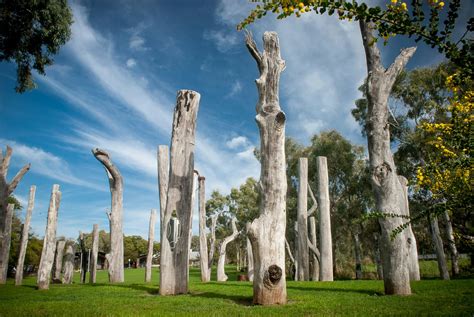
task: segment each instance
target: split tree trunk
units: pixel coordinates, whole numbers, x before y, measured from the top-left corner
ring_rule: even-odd
[[[92,239],[92,250],[90,260],[90,264],[91,262],[90,268],[89,283],[95,284],[96,282],[97,268],[98,255],[99,243],[99,233],[98,224],[94,224],[93,226]]]
[[[97,148],[92,150],[92,152],[95,157],[104,167],[109,180],[109,185],[111,193],[111,211],[107,214],[108,216],[110,228],[110,252],[105,256],[109,264],[108,269],[110,283],[120,283],[124,282],[124,255],[122,219],[123,215],[123,179],[119,170],[112,162],[109,155],[106,151]]]
[[[437,259],[439,271],[441,279],[446,280],[450,279],[445,255],[444,250],[443,242],[440,233],[437,217],[434,215],[429,215],[430,226],[433,242],[434,247],[437,255]]]
[[[217,281],[222,282],[227,281],[228,277],[225,273],[225,269],[226,253],[227,244],[233,241],[237,237],[239,233],[236,226],[235,219],[232,219],[232,234],[223,239],[223,240],[220,246],[218,263],[217,270]]]
[[[307,221],[308,213],[307,203],[308,197],[308,158],[299,158],[299,183],[298,190],[297,213],[298,235],[297,243],[298,245],[298,262],[299,266],[298,271],[298,281],[309,281],[309,264],[308,241],[308,219]]]
[[[356,278],[357,280],[361,280],[362,278],[362,266],[361,249],[360,245],[359,234],[358,233],[354,233],[353,235],[354,241],[355,261],[355,266]]]
[[[319,155],[317,158],[318,186],[317,197],[319,209],[319,224],[320,246],[319,250],[321,255],[320,260],[320,281],[333,281],[333,268],[332,245],[331,223],[330,210],[329,187],[327,163],[327,158]]]
[[[253,303],[262,305],[283,304],[287,302],[285,266],[286,197],[287,187],[285,153],[285,125],[286,117],[279,104],[279,83],[280,73],[285,69],[285,62],[281,59],[278,36],[275,32],[265,32],[263,36],[264,51],[260,53],[250,33],[246,37],[246,45],[252,57],[256,60],[260,75],[256,82],[259,98],[256,108],[256,119],[260,132],[261,173],[259,182],[261,194],[260,213],[259,217],[247,225],[247,230],[252,246],[254,257]]]
[[[15,176],[9,184],[7,181],[7,175],[12,153],[12,149],[7,145],[5,156],[3,154],[3,150],[0,149],[0,284],[5,284],[6,280],[6,271],[8,268],[9,253],[10,247],[10,242],[6,243],[7,241],[11,241],[11,229],[8,228],[7,224],[9,215],[8,214],[8,197],[12,194],[23,177],[30,168],[30,164],[25,165]]]
[[[209,273],[209,277],[211,277],[213,261],[214,260],[215,246],[216,239],[215,230],[217,222],[218,216],[216,215],[212,215],[211,218],[211,226],[210,230],[211,232],[210,243],[209,254],[208,263]]]
[[[315,253],[312,253],[311,256],[312,262],[312,266],[310,272],[310,276],[312,281],[319,281],[319,275],[320,263],[318,258]],[[316,217],[313,216],[309,217],[309,226],[310,240],[312,245],[316,248],[317,248],[317,242],[316,223],[315,218]]]
[[[170,157],[169,179],[163,223],[163,238],[161,242],[160,295],[169,295],[184,294],[188,292],[189,269],[188,264],[189,244],[190,240],[189,231],[192,220],[192,202],[194,159],[194,153],[196,118],[199,106],[200,95],[196,92],[189,90],[179,90],[177,96],[177,101],[174,113]],[[171,246],[168,226],[175,213],[181,228],[175,247]]]
[[[63,262],[64,250],[66,241],[64,240],[59,240],[61,241],[57,241],[56,252],[55,262],[54,267],[53,279],[53,283],[61,283],[61,274],[63,266]]]
[[[398,177],[390,146],[390,134],[388,120],[388,97],[398,74],[402,71],[409,59],[415,52],[416,48],[404,49],[389,68],[385,69],[381,62],[380,53],[375,42],[372,25],[360,20],[360,27],[365,50],[368,70],[367,87],[367,99],[368,103],[367,124],[368,148],[371,173],[371,181],[376,201],[376,210],[387,215],[394,214],[400,216],[396,217],[387,216],[379,219],[381,227],[381,246],[383,265],[385,294],[407,295],[411,294],[405,234],[398,234],[392,239],[391,235],[394,230],[403,224],[402,217],[405,213],[403,206],[404,191]]]
[[[1,246],[0,253],[0,284],[6,284],[7,275],[8,271],[8,262],[11,243],[11,239],[12,221],[14,210],[14,204],[8,204],[5,217],[4,229],[0,237],[0,242]],[[6,259],[6,261],[3,260]]]
[[[458,264],[459,255],[456,246],[455,242],[453,229],[451,221],[447,210],[444,210],[443,214],[442,214],[446,225],[445,230],[446,230],[446,234],[448,241],[449,250],[450,250],[452,270],[452,276],[457,276],[459,273],[459,262]]]
[[[200,257],[201,279],[202,282],[210,282],[210,271],[208,265],[209,261],[208,256],[207,240],[206,231],[206,212],[205,189],[205,177],[198,175],[199,200],[199,226],[200,248]]]
[[[248,236],[246,240],[247,244],[247,261],[248,275],[247,273],[248,279],[249,281],[253,282],[254,276],[254,263],[252,247],[250,240],[249,241]]]
[[[56,236],[57,220],[58,212],[60,204],[61,197],[61,193],[59,190],[59,185],[55,184],[53,187],[50,200],[48,212],[46,229],[45,234],[43,245],[42,253],[37,276],[37,283],[38,289],[49,289],[50,277],[53,264],[56,246]]]
[[[74,268],[74,260],[75,256],[74,253],[73,246],[69,244],[66,249],[66,251],[64,259],[64,271],[62,280],[63,284],[72,284],[73,280]]]
[[[24,262],[28,243],[29,235],[29,229],[31,218],[32,213],[34,206],[36,187],[34,184],[30,188],[28,204],[27,210],[23,227],[18,258],[17,267],[15,278],[15,285],[22,285],[23,274],[24,270]]]
[[[151,282],[152,268],[153,251],[154,243],[155,220],[156,216],[156,209],[152,209],[151,211],[149,223],[149,227],[148,246],[148,250],[146,262],[145,281],[147,283]]]

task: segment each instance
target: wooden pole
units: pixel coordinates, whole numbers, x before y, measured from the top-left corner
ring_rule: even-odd
[[[446,280],[450,279],[445,255],[444,250],[443,242],[440,233],[437,216],[433,215],[429,215],[430,226],[433,242],[434,248],[436,252],[439,271],[441,279]]]
[[[73,280],[74,268],[74,259],[75,257],[73,247],[71,244],[68,244],[65,255],[64,260],[64,272],[62,280],[63,284],[72,284]]]
[[[201,278],[201,282],[210,282],[210,271],[208,265],[209,261],[208,254],[207,240],[206,231],[206,212],[205,189],[205,177],[198,175],[198,183],[199,193],[198,198],[199,202],[199,226],[200,248],[200,256]]]
[[[333,268],[332,245],[331,223],[329,189],[327,158],[323,156],[318,156],[317,158],[318,186],[317,197],[319,209],[319,219],[320,251],[321,255],[320,262],[320,281],[333,281]]]
[[[298,190],[297,213],[298,239],[297,238],[298,250],[298,281],[309,281],[309,269],[308,234],[308,223],[307,218],[308,206],[307,202],[308,198],[308,158],[299,158],[299,183]]]
[[[6,284],[7,275],[8,271],[8,262],[11,242],[12,219],[14,211],[14,204],[8,204],[6,214],[4,230],[0,237],[0,267],[0,284]],[[6,259],[6,261],[3,260]]]
[[[93,226],[92,237],[92,250],[90,260],[91,265],[90,268],[89,283],[96,284],[97,266],[98,255],[99,243],[99,231],[98,224],[94,224]]]
[[[54,269],[53,278],[53,283],[61,283],[61,273],[63,266],[63,260],[65,244],[65,240],[59,240],[61,241],[57,241],[56,252]]]
[[[156,218],[156,209],[152,209],[150,215],[149,225],[148,246],[148,250],[146,262],[145,278],[145,282],[147,283],[151,282],[152,270],[153,249],[154,243],[155,220]]]

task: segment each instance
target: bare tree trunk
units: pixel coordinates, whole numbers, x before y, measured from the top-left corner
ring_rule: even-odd
[[[360,245],[359,234],[358,233],[354,233],[353,235],[354,241],[355,261],[355,266],[356,278],[357,280],[361,280],[362,278],[362,266],[361,249]]]
[[[61,197],[61,193],[59,190],[59,185],[55,184],[53,187],[50,200],[48,212],[47,222],[41,258],[38,271],[37,282],[38,289],[49,289],[50,277],[53,264],[56,246],[56,236],[57,220],[58,212],[60,204]]]
[[[216,215],[212,215],[211,218],[211,229],[210,227],[211,234],[210,243],[208,263],[209,273],[209,277],[211,277],[213,261],[214,260],[215,246],[216,239],[215,230],[217,222],[218,216]]]
[[[1,249],[0,250],[0,284],[6,284],[7,275],[8,271],[8,262],[11,243],[11,239],[12,219],[14,211],[14,204],[8,204],[6,214],[4,230],[1,235],[0,238]],[[3,260],[6,259],[6,261]]]
[[[429,215],[430,226],[434,247],[437,255],[437,259],[440,276],[443,280],[448,280],[450,279],[445,255],[444,250],[443,242],[440,233],[437,217],[434,215]]]
[[[168,189],[169,175],[169,150],[168,146],[164,145],[160,145],[158,148],[158,173],[159,187],[160,209],[160,241],[164,240],[163,234],[164,230],[164,217],[166,206],[166,201]]]
[[[314,281],[319,281],[319,272],[320,264],[316,254],[312,253],[311,257],[312,261],[312,267],[310,272],[311,280]],[[309,226],[310,240],[312,245],[316,247],[317,245],[316,220],[315,222],[315,216],[311,216],[310,218],[309,216]]]
[[[61,241],[57,241],[55,261],[53,279],[53,283],[61,283],[61,274],[63,266],[63,262],[64,250],[66,241],[64,240],[59,240]]]
[[[98,224],[94,224],[93,226],[92,239],[92,249],[90,261],[91,265],[90,268],[89,283],[96,284],[97,266],[98,255],[99,243],[99,233]]]
[[[408,256],[408,267],[410,279],[412,281],[416,281],[420,280],[420,272],[418,258],[417,244],[415,236],[413,232],[411,224],[408,224],[408,227],[404,231],[406,241]],[[410,216],[409,206],[408,191],[408,180],[403,176],[398,175],[399,180],[403,190],[403,197],[402,199],[404,214],[407,218]]]
[[[7,181],[7,175],[12,154],[12,149],[7,145],[5,156],[3,154],[3,150],[0,149],[0,284],[6,284],[6,273],[8,269],[9,254],[11,237],[11,229],[8,228],[7,222],[12,221],[7,218],[10,217],[8,209],[8,197],[12,194],[23,177],[30,168],[30,164],[25,165],[15,176],[9,184]]]
[[[156,209],[152,209],[151,211],[149,223],[149,227],[148,246],[148,252],[146,261],[145,282],[149,283],[150,281],[151,283],[152,267],[153,252],[154,240],[155,223],[156,213]]]
[[[109,185],[111,193],[111,210],[108,214],[110,229],[110,252],[106,256],[109,265],[108,270],[110,283],[120,283],[124,282],[124,255],[122,219],[123,215],[123,179],[119,170],[112,162],[109,154],[105,151],[97,148],[92,150],[92,152],[95,157],[104,167],[109,180]]]
[[[226,249],[227,245],[227,244],[233,241],[237,237],[239,233],[236,226],[235,219],[232,219],[232,234],[223,239],[223,240],[220,246],[218,263],[217,270],[217,281],[222,282],[227,281],[228,277],[225,273]]]
[[[206,212],[205,189],[205,176],[198,176],[199,200],[199,225],[200,247],[200,257],[201,279],[202,282],[210,282],[210,271],[208,265],[209,261],[208,256],[207,240],[206,231]]]
[[[308,212],[307,202],[308,198],[307,196],[308,192],[308,162],[307,158],[299,158],[299,179],[298,194],[297,213],[298,233],[298,237],[297,241],[298,245],[298,261],[299,265],[298,276],[298,280],[303,281],[309,281],[309,263],[308,240],[308,226],[307,222]]]
[[[256,60],[260,75],[256,81],[259,97],[256,109],[257,114],[256,119],[260,131],[261,151],[261,172],[259,185],[261,193],[260,216],[246,226],[254,254],[254,274],[253,303],[262,305],[283,304],[287,302],[285,267],[285,240],[286,218],[286,193],[287,189],[285,151],[285,125],[286,117],[279,104],[279,81],[280,73],[285,69],[285,62],[281,59],[278,36],[275,32],[265,32],[263,36],[264,50],[259,52],[255,42],[248,32],[246,38],[246,45],[252,57]]]
[[[451,256],[452,266],[452,276],[457,276],[459,273],[459,264],[458,262],[459,256],[455,242],[453,229],[451,221],[447,210],[445,209],[442,215],[446,225],[445,229]]]
[[[248,280],[252,282],[253,282],[254,276],[254,263],[252,247],[250,240],[248,238],[246,239],[247,245],[247,260],[248,276]]]
[[[30,188],[28,204],[27,210],[23,227],[20,245],[20,249],[18,258],[17,267],[15,278],[15,285],[22,285],[23,274],[24,270],[24,262],[28,243],[29,233],[29,229],[31,218],[32,213],[34,206],[36,187],[34,184]]]
[[[289,244],[286,238],[285,239],[285,245],[288,256],[289,259],[291,264],[289,268],[290,275],[290,279],[291,277],[296,280],[297,279],[296,272],[296,266],[297,264],[295,259],[291,251],[290,245]]]
[[[80,239],[81,258],[81,272],[80,279],[81,283],[85,283],[86,279],[86,275],[88,263],[87,251],[85,247],[84,238],[82,231],[81,233],[80,231],[80,236],[79,241]]]
[[[66,249],[66,251],[64,259],[64,272],[62,280],[63,284],[72,284],[73,280],[74,268],[74,254],[73,245],[69,244]]]
[[[319,219],[320,251],[321,255],[320,262],[320,281],[333,281],[333,269],[332,246],[331,221],[330,212],[329,185],[327,163],[327,158],[319,155],[317,158],[318,186],[317,197],[319,209]]]
[[[403,224],[402,217],[405,213],[402,202],[404,198],[402,186],[399,181],[390,146],[390,134],[388,120],[388,97],[398,74],[402,71],[409,59],[415,52],[416,48],[403,49],[392,65],[387,70],[382,65],[379,51],[372,33],[373,26],[360,20],[360,27],[365,50],[368,70],[367,87],[367,98],[368,102],[367,125],[368,147],[372,187],[374,191],[376,202],[376,210],[387,215],[394,214],[399,217],[383,217],[379,219],[382,234],[381,239],[385,294],[409,295],[411,292],[405,235],[401,234],[391,237],[393,231]]]
[[[170,295],[183,294],[188,292],[189,269],[188,264],[189,242],[189,231],[192,220],[192,202],[194,159],[194,153],[196,118],[199,106],[200,95],[196,92],[189,90],[179,90],[177,96],[177,101],[174,113],[170,157],[169,179],[166,202],[166,207],[163,222],[163,237],[161,244],[160,295]],[[179,220],[181,228],[175,248],[171,247],[168,225],[174,213]]]
[[[295,221],[294,226],[295,237],[294,250],[294,267],[295,271],[294,276],[294,281],[298,281],[299,279],[299,249],[298,245],[299,233],[298,223],[299,222]]]

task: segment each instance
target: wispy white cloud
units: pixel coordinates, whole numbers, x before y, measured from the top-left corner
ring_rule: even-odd
[[[239,42],[239,39],[235,33],[231,33],[225,32],[221,30],[217,31],[218,30],[210,30],[212,31],[208,31],[204,32],[204,39],[212,41],[215,43],[217,49],[221,52],[226,52],[230,50],[236,46]]]
[[[234,137],[226,142],[226,146],[231,149],[246,147],[248,146],[250,142],[249,141],[245,136],[238,136]]]
[[[129,44],[129,48],[133,50],[140,51],[141,51],[148,49],[144,46],[145,42],[145,39],[139,35],[138,34],[134,34],[130,37]]]
[[[233,97],[242,91],[242,85],[240,81],[239,80],[235,80],[232,85],[231,88],[230,92],[228,93],[226,97],[229,98]]]
[[[133,68],[137,64],[135,59],[131,58],[129,58],[126,62],[126,66],[129,68]]]

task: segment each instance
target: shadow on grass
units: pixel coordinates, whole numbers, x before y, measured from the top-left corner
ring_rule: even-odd
[[[229,300],[239,305],[244,306],[251,306],[253,298],[248,296],[238,295],[229,295],[220,293],[208,292],[203,292],[201,293],[190,293],[189,295],[192,297],[198,297],[216,299],[220,299]]]
[[[135,290],[139,291],[143,291],[151,295],[157,295],[159,294],[159,290],[158,286],[151,285],[135,284],[111,284],[101,283],[97,283],[95,284],[91,284],[91,286],[96,287],[113,287],[126,288]]]
[[[316,292],[321,291],[325,292],[346,293],[358,293],[367,295],[372,296],[384,296],[383,292],[381,292],[373,290],[363,290],[353,289],[337,288],[317,287],[319,286],[309,287],[291,286],[287,286],[287,289],[291,289],[295,290]]]

